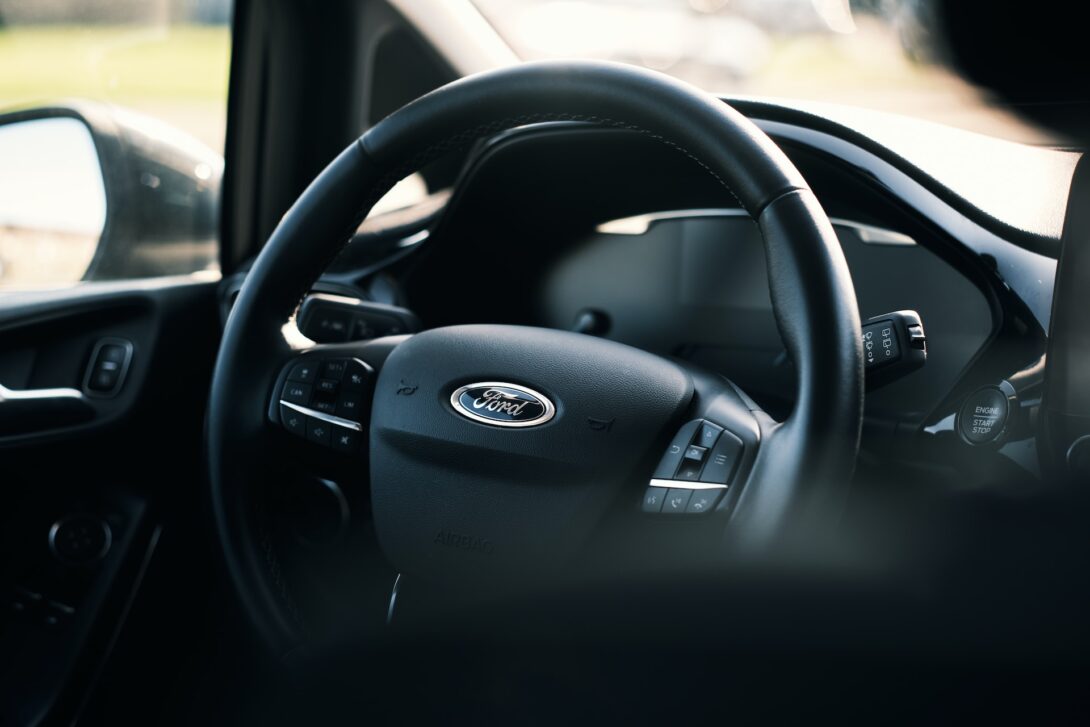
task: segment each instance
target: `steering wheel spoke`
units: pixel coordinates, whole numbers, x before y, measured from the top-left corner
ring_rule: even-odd
[[[692,416],[680,426],[660,459],[644,492],[641,507],[642,512],[653,515],[709,517],[714,513],[721,515],[729,514],[750,474],[761,440],[761,430],[757,417],[759,409],[724,379],[698,371],[692,371],[696,393]]]
[[[270,409],[270,419],[278,423],[288,432],[315,444],[348,454],[357,453],[362,445],[364,428],[368,415],[369,388],[373,385],[374,373],[370,366],[357,358],[324,356],[316,351],[290,361],[281,372]]]
[[[371,403],[378,372],[392,348],[408,337],[399,336],[362,343],[315,346],[299,353],[282,365],[270,398],[267,416],[271,424],[315,447],[322,447],[340,455],[353,456],[365,449],[370,419]]]

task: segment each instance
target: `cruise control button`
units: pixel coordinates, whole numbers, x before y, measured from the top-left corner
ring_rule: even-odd
[[[723,492],[721,489],[694,490],[685,512],[697,514],[710,511],[714,508]]]
[[[323,378],[318,380],[316,391],[323,393],[335,393],[339,387],[339,382],[336,380]]]
[[[311,408],[322,413],[335,414],[336,408],[336,400],[326,394],[325,396],[315,396],[311,404]]]
[[[723,431],[716,444],[709,453],[704,469],[700,477],[700,481],[722,484],[729,484],[733,472],[741,458],[744,446],[740,439],[728,431]]]
[[[690,500],[692,494],[692,490],[670,488],[667,492],[661,512],[679,514],[685,512]]]
[[[355,421],[359,421],[361,410],[361,396],[358,394],[347,393],[338,398],[336,406],[335,414],[340,417]]]
[[[306,424],[306,431],[307,439],[313,442],[325,445],[330,447],[331,441],[331,433],[332,425],[319,419],[312,417],[307,417]]]
[[[648,513],[656,513],[660,512],[667,493],[667,488],[661,487],[648,487],[644,495],[641,510]]]
[[[288,379],[290,381],[311,384],[315,381],[317,374],[317,366],[316,362],[308,361],[303,361],[294,365],[289,374]]]
[[[691,442],[702,422],[701,420],[694,420],[683,425],[669,446],[666,453],[661,459],[653,477],[657,479],[673,479],[682,460],[684,451]]]
[[[338,426],[333,428],[332,445],[334,450],[345,452],[354,452],[359,449],[361,434],[355,430]]]
[[[304,406],[308,404],[311,394],[311,385],[295,382],[287,382],[284,386],[281,398],[285,401]]]
[[[322,377],[339,381],[342,377],[347,367],[347,359],[334,359],[325,361],[322,367],[321,374]]]
[[[280,406],[280,419],[285,429],[291,433],[304,438],[306,435],[305,415],[304,415],[282,404]]]

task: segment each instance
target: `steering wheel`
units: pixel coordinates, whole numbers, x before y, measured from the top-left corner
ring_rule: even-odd
[[[853,285],[837,237],[816,198],[792,163],[763,132],[724,102],[662,74],[613,63],[541,62],[480,74],[443,86],[390,115],[343,151],[298,198],[256,258],[229,317],[214,370],[207,423],[207,453],[215,525],[231,579],[263,641],[282,653],[300,641],[300,630],[259,529],[254,504],[288,437],[369,473],[373,522],[382,550],[403,577],[440,582],[480,574],[562,566],[584,549],[606,516],[631,519],[644,529],[688,523],[729,536],[716,541],[718,548],[766,548],[788,537],[810,537],[833,525],[857,456],[862,415],[863,375],[860,323]],[[459,325],[370,342],[299,346],[284,332],[302,297],[375,204],[396,182],[446,152],[512,127],[561,119],[637,131],[697,161],[756,220],[764,238],[774,316],[797,375],[797,401],[786,420],[776,423],[730,382],[687,365],[604,339],[555,330],[503,325]],[[482,278],[503,304],[505,261],[481,261]]]

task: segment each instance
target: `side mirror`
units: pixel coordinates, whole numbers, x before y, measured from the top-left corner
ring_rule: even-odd
[[[0,115],[0,289],[50,287],[92,280],[126,279],[190,273],[218,267],[218,206],[223,165],[222,157],[181,131],[139,114],[103,104],[79,102]]]
[[[89,268],[106,223],[106,195],[99,157],[89,128],[77,118],[57,116],[30,118],[0,125],[0,285],[32,286],[47,285],[58,279],[79,280]]]

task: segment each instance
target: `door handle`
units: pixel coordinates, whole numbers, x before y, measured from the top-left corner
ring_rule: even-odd
[[[73,388],[55,388],[12,390],[0,384],[0,436],[11,436],[74,425],[92,419],[95,411],[83,393]]]

